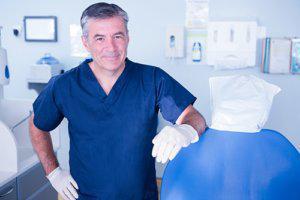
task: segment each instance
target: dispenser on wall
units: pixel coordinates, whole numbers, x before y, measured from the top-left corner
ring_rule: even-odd
[[[171,25],[167,27],[166,36],[166,41],[165,56],[172,59],[175,58],[183,58],[184,56],[184,28],[181,26],[180,26]]]
[[[1,46],[1,31],[2,27],[0,25],[0,85],[5,85],[9,84],[9,72],[7,60],[7,51],[3,48]]]

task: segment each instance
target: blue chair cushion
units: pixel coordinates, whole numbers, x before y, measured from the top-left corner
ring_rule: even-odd
[[[300,154],[290,142],[282,135],[276,131],[264,129],[257,133],[244,133],[238,132],[220,131],[212,129],[207,129],[200,138],[199,142],[182,149],[176,157],[166,167],[163,177],[161,195],[161,200],[187,200],[202,199],[217,200],[228,199],[232,200],[251,199],[280,200],[285,199],[294,200],[300,200]]]

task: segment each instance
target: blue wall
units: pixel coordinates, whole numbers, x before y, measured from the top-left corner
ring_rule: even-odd
[[[185,1],[163,0],[141,1],[137,0],[119,1],[110,1],[118,4],[129,13],[129,20],[130,41],[128,57],[135,61],[159,66],[168,72],[198,97],[195,106],[206,118],[210,122],[210,112],[208,78],[215,75],[238,74],[253,74],[281,87],[282,91],[276,97],[266,127],[280,131],[295,144],[300,144],[299,124],[300,120],[300,76],[294,75],[273,75],[260,73],[258,67],[243,70],[231,71],[215,71],[209,66],[187,66],[184,58],[172,62],[164,57],[165,27],[170,24],[184,25],[185,13]],[[0,0],[0,25],[4,27],[2,43],[7,50],[11,74],[11,84],[5,87],[5,96],[9,98],[35,98],[38,93],[27,88],[26,78],[30,65],[37,61],[45,52],[49,52],[56,57],[69,69],[77,65],[81,59],[70,57],[69,25],[74,23],[78,24],[81,13],[86,7],[97,1],[80,0],[76,1],[66,0],[39,1],[35,0],[20,1],[16,0]],[[272,0],[210,0],[210,20],[233,20],[254,19],[258,21],[259,25],[266,27],[268,36],[274,37],[295,36],[300,36],[300,30],[297,22],[300,18],[300,0],[294,0],[276,1]],[[58,43],[32,43],[24,42],[23,36],[17,38],[13,36],[12,31],[13,26],[22,24],[22,20],[24,15],[56,15],[58,19]],[[61,142],[66,146],[66,139]]]

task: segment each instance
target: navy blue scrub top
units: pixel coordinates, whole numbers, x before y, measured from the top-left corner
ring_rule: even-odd
[[[155,166],[155,160],[151,155],[153,145],[152,140],[156,134],[158,111],[160,111],[166,120],[175,123],[179,116],[188,105],[193,104],[196,98],[180,84],[160,68],[136,63],[126,59],[126,66],[107,96],[87,63],[93,61],[89,59],[63,74],[52,78],[33,104],[34,114],[34,123],[36,127],[44,131],[50,131],[56,128],[65,116],[68,121],[68,125],[70,141],[69,161],[71,174],[79,186],[79,199],[152,199],[157,199],[157,192]]]

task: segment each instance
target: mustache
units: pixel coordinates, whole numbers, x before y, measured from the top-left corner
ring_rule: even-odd
[[[108,57],[115,57],[120,55],[120,53],[118,52],[106,52],[101,56]]]

